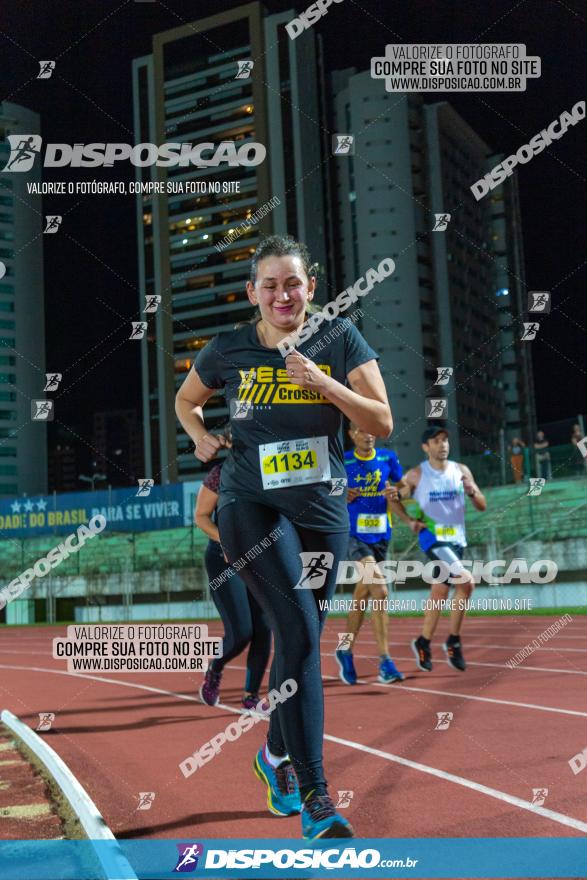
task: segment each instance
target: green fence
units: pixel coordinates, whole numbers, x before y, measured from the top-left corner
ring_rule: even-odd
[[[485,491],[488,499],[488,510],[484,513],[477,512],[468,503],[467,518],[467,536],[470,545],[494,543],[503,548],[511,545],[517,540],[530,536],[538,540],[551,540],[578,537],[587,538],[587,479],[583,476],[572,479],[555,479],[547,482],[539,496],[528,496],[528,483],[485,488],[486,484],[478,470],[474,470],[475,477]],[[196,526],[151,532],[103,534],[87,542],[81,551],[72,555],[54,570],[57,575],[104,575],[136,571],[145,571],[202,566],[207,538]],[[31,566],[61,540],[56,535],[24,540],[11,539],[0,542],[0,581],[4,584]],[[391,558],[406,552],[416,543],[413,535],[403,523],[395,521]]]
[[[480,545],[494,543],[499,548],[507,548],[522,538],[548,541],[572,538],[587,538],[587,479],[583,477],[572,479],[557,479],[547,482],[538,496],[528,496],[528,483],[483,489],[489,504],[485,512],[476,511],[470,503],[466,506],[467,540],[470,545]],[[412,544],[418,545],[412,533],[403,523],[395,521],[390,557],[406,552]],[[482,487],[484,483],[478,479]]]
[[[494,452],[483,454],[464,456],[460,460],[469,466],[473,473],[478,484],[482,487],[496,486],[514,483],[514,474],[509,454],[506,449],[505,456]],[[587,476],[587,459],[583,458],[576,446],[570,443],[561,445],[549,447],[551,476],[552,479],[570,478],[582,476]],[[530,477],[549,476],[544,462],[540,473],[538,470],[539,466],[533,449],[525,448],[523,459],[523,476],[526,481]]]

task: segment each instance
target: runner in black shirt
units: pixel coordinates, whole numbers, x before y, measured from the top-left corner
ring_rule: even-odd
[[[323,709],[319,637],[326,613],[320,600],[329,599],[336,588],[336,569],[346,550],[349,525],[345,491],[339,491],[346,478],[342,435],[343,415],[376,436],[388,437],[393,425],[385,387],[376,361],[377,357],[349,319],[324,320],[318,331],[284,358],[277,346],[307,321],[316,284],[306,247],[287,237],[271,236],[257,248],[247,289],[250,302],[258,307],[257,320],[216,337],[204,347],[178,393],[176,407],[178,418],[196,445],[196,457],[205,462],[212,460],[225,440],[207,433],[200,409],[217,389],[224,389],[232,417],[233,446],[222,469],[218,513],[220,537],[225,552],[267,615],[276,642],[269,687],[275,688],[291,678],[298,689],[271,713],[267,742],[254,759],[255,774],[267,785],[270,809],[278,799],[281,813],[302,812],[302,831],[305,838],[353,836],[348,820],[337,814],[327,792],[322,759]],[[322,584],[316,576],[315,561],[324,555]],[[312,566],[312,584],[304,582]]]

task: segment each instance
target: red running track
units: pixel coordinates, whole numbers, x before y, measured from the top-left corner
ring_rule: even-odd
[[[418,671],[409,647],[421,621],[403,618],[390,621],[391,654],[407,677],[405,683],[388,686],[376,683],[377,663],[371,625],[367,619],[354,651],[360,684],[351,688],[340,682],[333,653],[343,620],[329,619],[323,639],[323,670],[326,705],[325,763],[331,791],[350,790],[354,796],[346,813],[359,837],[426,837],[573,836],[587,833],[586,774],[574,775],[568,761],[587,746],[587,618],[578,617],[514,670],[505,662],[548,627],[555,617],[517,617],[472,618],[466,622],[463,643],[469,667],[464,674],[447,666],[440,646],[448,623],[442,619],[433,648],[434,670],[429,674]],[[266,810],[264,790],[251,771],[252,758],[263,740],[265,721],[223,747],[221,753],[186,780],[180,772],[179,763],[234,720],[241,692],[244,662],[241,657],[226,671],[220,707],[204,707],[195,697],[201,678],[188,673],[162,673],[74,675],[65,673],[65,662],[52,660],[51,641],[64,627],[3,628],[0,634],[0,708],[8,708],[34,729],[40,712],[55,712],[52,730],[44,735],[85,787],[117,837],[299,838],[300,817],[276,818]],[[137,810],[139,792],[156,793],[150,810]],[[454,713],[449,729],[435,730],[438,712]],[[544,806],[531,806],[534,788],[549,789]],[[209,631],[220,634],[220,624],[213,622]]]

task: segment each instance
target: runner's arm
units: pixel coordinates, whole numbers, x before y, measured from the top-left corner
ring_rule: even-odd
[[[296,350],[285,358],[286,367],[292,382],[300,387],[318,391],[361,429],[376,436],[384,438],[389,436],[393,428],[393,421],[385,387],[379,368],[375,359],[368,361],[349,371],[347,378],[350,388],[320,370],[315,363]]]
[[[206,486],[201,484],[197,497],[194,516],[194,522],[205,534],[213,540],[218,542],[220,541],[218,528],[211,518],[218,501],[218,495]]]
[[[419,481],[419,469],[415,468],[408,471],[397,484],[399,492],[400,498],[389,502],[390,508],[393,514],[397,514],[402,521],[406,523],[413,533],[416,534],[426,526],[420,521],[414,518],[409,515],[400,499],[411,497]]]
[[[208,399],[216,393],[217,389],[210,388],[201,381],[195,369],[190,369],[176,396],[175,407],[176,414],[183,428],[196,446],[195,455],[201,461],[208,462],[214,458],[219,448],[226,445],[225,437],[208,434],[204,423],[202,408]]]
[[[487,507],[487,502],[485,497],[474,480],[472,473],[468,466],[459,463],[463,476],[462,478],[465,492],[470,498],[475,508],[479,511],[485,511]]]

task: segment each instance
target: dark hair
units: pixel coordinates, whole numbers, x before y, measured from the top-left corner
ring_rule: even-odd
[[[298,241],[289,235],[276,235],[267,236],[259,243],[251,260],[250,277],[251,283],[255,284],[257,276],[257,269],[260,261],[271,256],[292,256],[301,258],[304,271],[308,277],[316,274],[318,267],[318,263],[312,263],[309,251],[306,245]],[[306,305],[306,313],[315,313],[321,309],[309,301]],[[261,311],[257,308],[249,323],[258,323],[261,319]]]
[[[314,274],[318,266],[312,263],[309,251],[306,245],[296,240],[291,235],[272,235],[266,237],[259,243],[251,260],[250,279],[253,284],[256,282],[258,263],[262,260],[270,256],[290,256],[299,257],[302,261],[304,270],[308,277]]]

